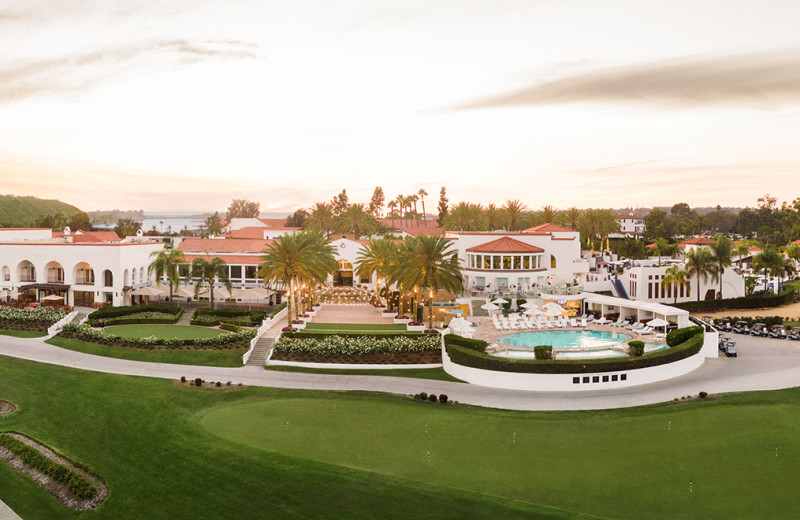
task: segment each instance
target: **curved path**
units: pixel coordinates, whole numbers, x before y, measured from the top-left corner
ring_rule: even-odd
[[[42,338],[28,339],[0,336],[0,355],[86,370],[118,374],[174,379],[199,377],[208,381],[230,381],[255,386],[321,390],[356,390],[411,394],[422,392],[447,394],[451,400],[486,407],[522,410],[575,410],[619,408],[657,403],[704,391],[711,393],[779,389],[800,386],[800,342],[736,336],[739,358],[707,359],[700,368],[686,375],[667,381],[623,389],[579,392],[531,392],[495,389],[462,383],[384,376],[331,375],[268,371],[259,366],[230,368],[152,363],[95,356],[61,348],[45,343]]]

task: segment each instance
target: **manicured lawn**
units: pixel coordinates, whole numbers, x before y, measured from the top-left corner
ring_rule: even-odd
[[[46,342],[64,348],[90,354],[114,358],[160,363],[230,367],[242,367],[242,356],[248,349],[222,350],[180,350],[176,349],[150,350],[103,345],[82,341],[77,339],[56,337]]]
[[[127,325],[120,325],[105,327],[104,330],[109,333],[122,337],[129,338],[136,338],[152,336],[163,339],[175,338],[184,339],[191,339],[213,337],[226,333],[226,331],[207,327],[164,324],[131,324]]]
[[[2,357],[0,361],[0,397],[18,404],[18,412],[0,418],[0,430],[20,431],[81,462],[103,478],[110,488],[110,496],[96,511],[79,513],[67,508],[26,477],[0,462],[0,498],[25,519],[93,518],[102,519],[246,518],[251,519],[390,519],[427,518],[458,519],[485,517],[496,519],[558,519],[581,518],[576,515],[477,492],[394,478],[265,451],[224,440],[205,431],[198,423],[198,416],[206,409],[251,401],[323,396],[350,399],[347,394],[236,387],[226,391],[188,388],[163,380],[96,373]],[[391,402],[395,399],[377,398],[378,402]]]
[[[310,331],[351,331],[364,332],[362,331],[389,332],[406,331],[406,326],[403,324],[361,324],[339,323],[307,323],[305,330]]]
[[[12,330],[0,329],[0,335],[4,335],[22,338],[29,338],[42,337],[47,335],[47,333],[42,331],[32,331]]]
[[[441,368],[417,369],[341,369],[325,369],[285,366],[269,366],[265,369],[275,371],[326,374],[349,375],[387,376],[398,377],[404,377],[426,379],[458,382],[462,381],[448,374]]]

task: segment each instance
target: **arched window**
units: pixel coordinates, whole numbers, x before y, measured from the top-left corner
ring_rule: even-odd
[[[339,265],[339,270],[344,271],[353,271],[353,266],[348,260],[342,259],[338,261]]]
[[[556,259],[554,255],[551,255],[550,258],[550,267],[552,268],[556,268]]]
[[[0,275],[2,277],[2,281],[9,282],[10,280],[10,268],[7,266],[3,266]]]
[[[111,271],[109,270],[105,270],[103,274],[104,278],[104,286],[109,287],[113,286],[113,275]]]

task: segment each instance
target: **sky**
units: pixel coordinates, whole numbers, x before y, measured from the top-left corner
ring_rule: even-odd
[[[0,193],[58,198],[88,211],[113,208],[158,211],[223,211],[234,197],[259,201],[263,210],[289,211],[328,199],[346,188],[352,202],[367,202],[376,185],[389,197],[427,190],[426,208],[434,209],[442,185],[451,203],[466,200],[486,204],[518,199],[529,207],[645,207],[686,202],[693,206],[755,206],[757,197],[769,192],[781,201],[799,197],[800,159],[800,2],[793,0],[629,0],[491,0],[340,0],[178,0],[0,0]]]

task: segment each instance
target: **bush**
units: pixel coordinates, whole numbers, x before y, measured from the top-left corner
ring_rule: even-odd
[[[220,329],[235,332],[241,332],[243,329],[239,326],[234,324],[228,323],[223,323],[221,324],[220,325]]]
[[[196,387],[200,387],[202,384],[202,379],[200,378],[196,378],[194,382]]]
[[[503,358],[489,355],[447,341],[447,336],[445,345],[447,353],[452,362],[465,366],[482,369],[509,372],[526,373],[568,374],[606,372],[619,371],[651,367],[673,362],[689,357],[698,353],[703,345],[704,335],[695,333],[682,343],[671,348],[650,353],[640,357],[628,358],[566,360],[538,360]]]
[[[437,396],[433,393],[428,396],[428,401],[433,402],[437,402]]]
[[[643,341],[635,340],[628,342],[629,350],[631,357],[641,357],[644,353],[644,349],[645,345]]]
[[[186,382],[186,378],[185,376],[181,376],[181,383],[185,383]]]
[[[674,330],[669,332],[666,337],[666,342],[669,347],[673,347],[684,342],[693,336],[702,333],[704,330],[702,326],[695,326]]]
[[[428,396],[429,395],[425,392],[421,392],[419,395],[420,400],[424,400],[423,401],[427,400]]]
[[[315,337],[301,338],[293,337],[297,334],[284,334],[274,347],[276,353],[333,355],[348,355],[382,353],[394,353],[417,352],[437,350],[441,347],[438,337],[424,336],[423,335],[390,337],[376,336],[365,336],[349,337],[342,335],[322,335]]]
[[[535,360],[549,360],[553,358],[552,352],[553,350],[552,346],[546,346],[543,345],[539,346],[535,346],[534,349]]]
[[[448,401],[448,396],[445,394],[440,394],[439,397],[439,402],[443,404],[446,404]]]
[[[55,323],[66,317],[68,313],[64,311],[57,311],[51,308],[42,306],[30,309],[20,309],[9,307],[0,307],[0,320],[21,323],[42,323],[48,325]]]
[[[478,352],[484,353],[488,343],[483,340],[467,338],[453,334],[445,334],[444,339],[446,345],[455,345],[460,346],[474,350]]]
[[[379,331],[357,332],[351,332],[331,331],[319,329],[304,329],[300,330],[296,329],[293,334],[284,334],[283,337],[298,339],[321,339],[327,336],[337,336],[347,338],[362,338],[366,337],[375,338],[399,338],[404,337],[419,338],[423,335],[419,332],[398,331],[384,332]]]
[[[699,392],[698,396],[703,399],[707,397],[708,396],[707,392],[703,391]]]
[[[217,383],[216,381],[216,387],[218,388],[222,386],[221,384],[222,383],[218,381]]]
[[[139,305],[137,306],[103,307],[94,311],[88,317],[88,324],[93,325],[117,324],[138,323],[175,323],[183,312],[183,308],[178,306],[152,305]],[[162,321],[133,321],[131,322],[121,321],[124,316],[128,319],[140,319],[133,316],[142,314],[141,319],[156,319]]]
[[[795,291],[790,287],[783,290],[779,295],[757,296],[756,295],[736,298],[712,300],[692,301],[685,302],[669,305],[692,312],[710,312],[727,309],[749,309],[758,308],[775,307],[795,302]]]

